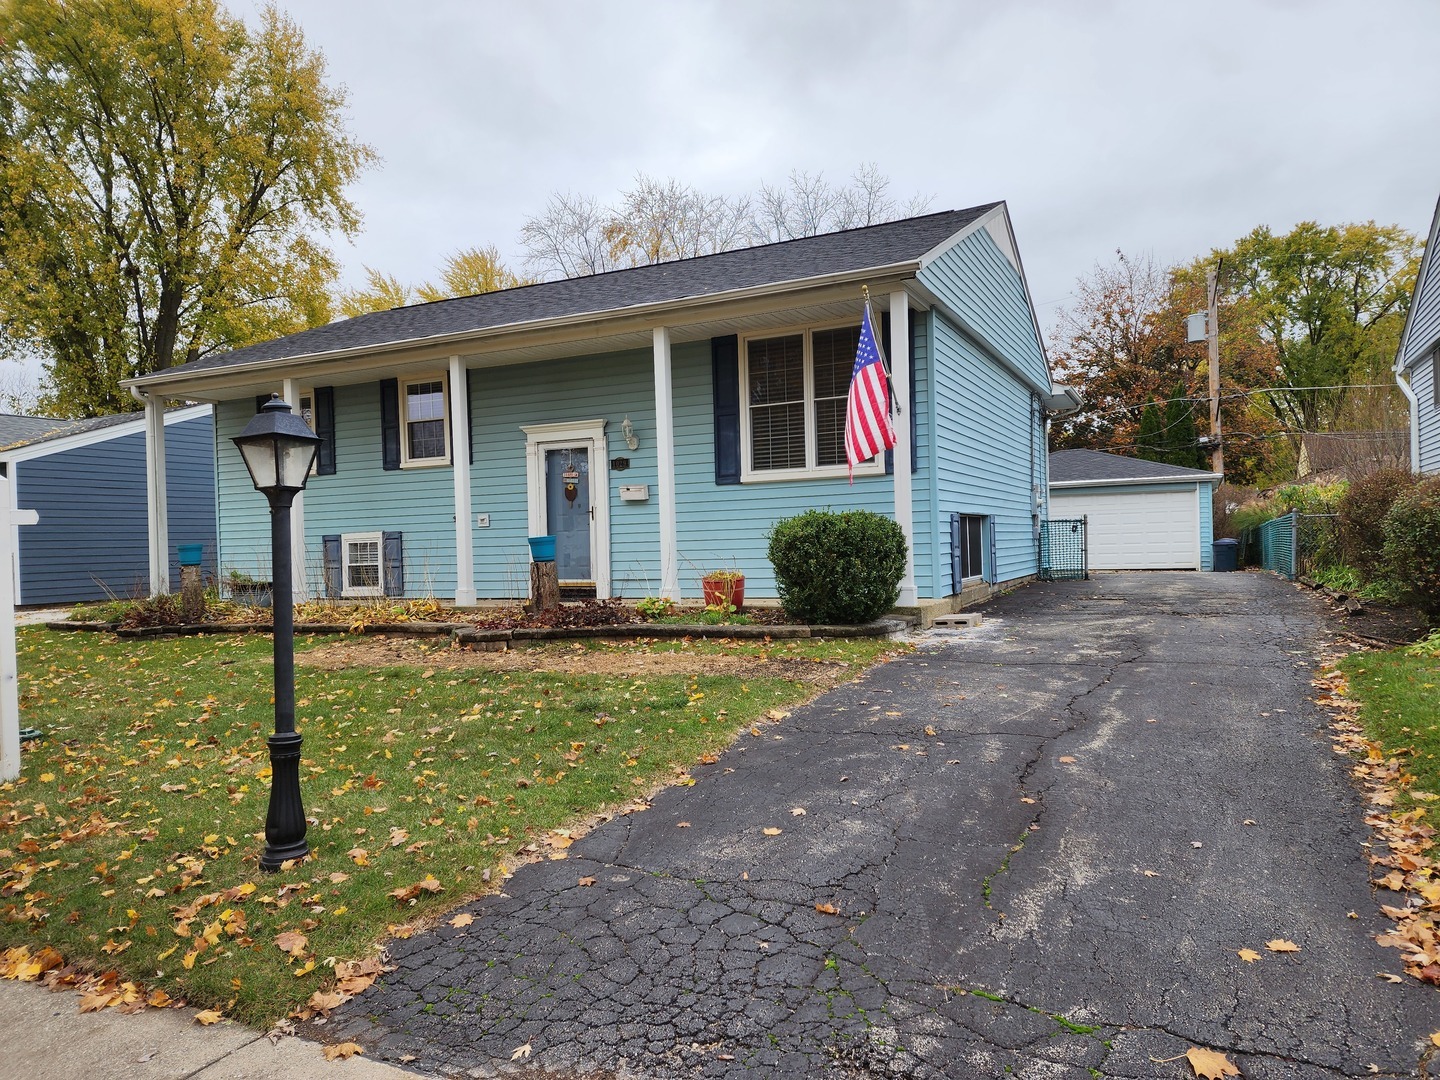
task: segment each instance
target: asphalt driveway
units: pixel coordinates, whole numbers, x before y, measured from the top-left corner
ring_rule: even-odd
[[[1314,597],[1262,574],[1134,574],[1028,587],[988,607],[983,628],[930,639],[921,649],[819,699],[695,771],[696,785],[664,791],[649,810],[613,820],[572,846],[569,859],[522,867],[500,893],[472,906],[476,921],[393,944],[394,973],[332,1018],[331,1037],[356,1037],[372,1054],[437,1075],[735,1076],[1137,1078],[1194,1075],[1181,1056],[1192,1045],[1226,1052],[1247,1077],[1440,1076],[1429,1034],[1440,1028],[1440,994],[1411,980],[1391,985],[1375,975],[1401,971],[1397,955],[1372,940],[1386,928],[1369,885],[1361,805],[1326,734],[1327,718],[1309,700],[1314,659],[1326,632]],[[1265,950],[1276,937],[1295,942],[1298,953]]]

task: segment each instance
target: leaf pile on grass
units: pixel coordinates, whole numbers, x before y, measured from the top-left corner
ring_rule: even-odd
[[[15,969],[51,954],[122,989],[109,1005],[130,1007],[158,992],[261,1026],[306,1007],[322,1012],[375,974],[379,946],[497,884],[519,861],[562,857],[583,822],[638,806],[658,784],[685,781],[690,764],[718,753],[736,734],[815,692],[804,682],[750,675],[579,673],[402,667],[298,668],[297,725],[305,739],[301,772],[313,859],[268,875],[258,870],[270,776],[266,738],[272,729],[270,641],[254,635],[133,640],[23,630],[20,653],[22,722],[46,733],[24,753],[22,778],[0,788],[0,942]],[[803,660],[845,657],[856,670],[895,646],[882,642],[799,642],[726,648]],[[335,638],[301,638],[301,652]]]
[[[1319,702],[1339,712],[1334,727],[1337,749],[1354,754],[1353,772],[1368,800],[1367,822],[1381,841],[1370,850],[1376,886],[1394,896],[1394,903],[1382,903],[1381,912],[1394,923],[1392,930],[1376,938],[1381,945],[1401,950],[1407,975],[1440,986],[1440,861],[1436,857],[1435,815],[1440,804],[1440,717],[1434,704],[1440,694],[1440,637],[1439,633],[1416,646],[1378,653],[1358,653],[1321,673],[1315,684],[1320,690]]]

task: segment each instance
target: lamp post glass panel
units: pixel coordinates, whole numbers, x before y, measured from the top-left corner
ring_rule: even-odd
[[[303,858],[308,852],[306,825],[298,777],[302,738],[295,730],[292,557],[291,552],[291,508],[295,495],[304,488],[321,441],[278,395],[273,395],[235,441],[256,488],[267,496],[271,509],[275,732],[268,740],[272,771],[270,799],[265,829],[266,846],[259,862],[263,870],[276,871],[287,861]]]

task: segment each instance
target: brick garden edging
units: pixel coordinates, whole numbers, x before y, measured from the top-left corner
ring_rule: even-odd
[[[296,623],[295,634],[381,634],[399,636],[449,636],[459,644],[505,649],[512,643],[588,639],[614,640],[651,639],[718,638],[750,640],[843,637],[886,637],[903,632],[911,627],[910,619],[890,618],[853,626],[831,625],[734,625],[629,623],[602,627],[483,629],[466,623],[418,622],[366,625],[354,632],[346,623]],[[121,629],[116,623],[59,620],[46,623],[47,629],[59,631],[107,631],[126,638],[150,638],[207,634],[270,633],[272,624],[203,623]]]

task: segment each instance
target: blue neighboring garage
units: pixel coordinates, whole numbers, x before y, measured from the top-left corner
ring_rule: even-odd
[[[141,413],[74,421],[0,415],[0,470],[10,478],[14,509],[35,509],[39,523],[17,529],[16,603],[30,606],[147,595],[150,591],[144,421]],[[170,410],[165,416],[166,481],[170,536],[174,543],[202,543],[204,572],[213,576],[216,566],[215,457],[213,409],[208,404]],[[179,581],[174,550],[170,554],[172,581]]]

